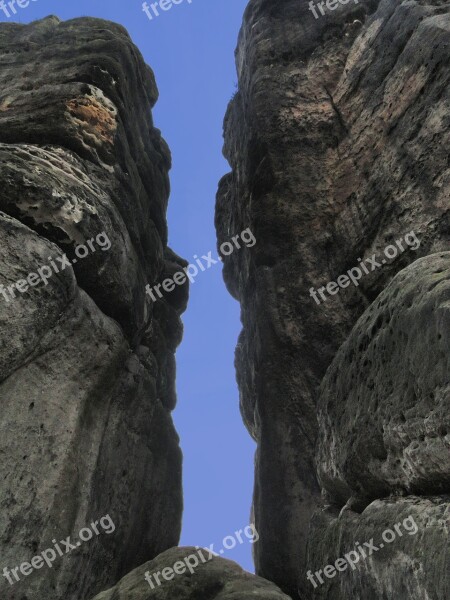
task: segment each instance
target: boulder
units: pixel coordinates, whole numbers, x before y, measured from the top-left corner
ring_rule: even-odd
[[[245,571],[234,562],[218,557],[210,557],[208,551],[192,547],[180,547],[168,550],[153,560],[136,569],[121,580],[115,587],[96,596],[93,600],[171,600],[175,599],[180,600],[254,600],[289,600],[274,584]]]

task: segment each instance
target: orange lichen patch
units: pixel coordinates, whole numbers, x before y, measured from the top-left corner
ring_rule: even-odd
[[[72,99],[67,102],[67,107],[70,114],[82,128],[84,133],[92,135],[100,142],[112,145],[117,126],[115,117],[111,110],[96,99],[92,97],[81,97],[83,98]]]

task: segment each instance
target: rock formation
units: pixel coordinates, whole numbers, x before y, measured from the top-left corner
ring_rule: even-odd
[[[316,19],[306,0],[249,0],[235,55],[240,86],[226,113],[224,153],[233,171],[220,181],[215,218],[219,244],[248,226],[258,240],[255,248],[226,258],[224,276],[230,293],[241,302],[243,329],[235,354],[243,420],[257,443],[254,501],[255,523],[261,539],[255,548],[258,574],[276,583],[294,598],[310,599],[387,598],[444,600],[448,595],[448,577],[445,573],[450,485],[449,432],[449,288],[450,238],[449,103],[450,11],[448,2],[371,0],[334,4]],[[367,559],[360,568],[336,574],[315,587],[305,578],[354,548],[410,515],[415,516],[421,533],[400,536],[389,548]]]
[[[168,247],[165,215],[169,190],[170,152],[152,121],[150,110],[158,95],[152,73],[122,27],[97,19],[84,18],[66,22],[51,17],[27,26],[12,24],[0,26],[0,435],[0,547],[1,565],[0,598],[7,600],[80,600],[118,598],[137,600],[148,598],[250,599],[281,600],[288,598],[273,584],[245,572],[232,562],[216,557],[153,590],[143,575],[164,570],[196,550],[173,547],[178,543],[182,508],[181,454],[170,414],[176,403],[174,354],[182,334],[180,316],[187,304],[187,284],[153,302],[144,290],[187,265]]]
[[[289,600],[286,596],[272,583],[243,571],[236,563],[220,558],[209,558],[207,553],[203,552],[204,564],[201,558],[197,559],[200,564],[195,568],[187,569],[185,560],[197,555],[197,549],[192,547],[170,549],[163,553],[154,560],[143,565],[132,572],[120,581],[115,587],[96,596],[93,600],[231,600],[238,598],[242,600]],[[162,578],[161,573],[164,569],[172,569],[172,573],[164,573],[171,579],[167,581]],[[173,565],[177,568],[179,575],[173,572]],[[194,558],[190,558],[190,563],[194,565]],[[157,580],[161,581],[161,586],[157,585]],[[159,575],[156,581],[153,574]],[[150,583],[145,580],[146,573]]]
[[[322,600],[368,599],[441,600],[448,598],[448,520],[450,509],[450,344],[450,244],[449,97],[450,5],[440,0],[331,0],[315,10],[307,0],[249,0],[236,52],[239,87],[225,117],[225,154],[233,170],[219,184],[216,219],[219,244],[250,227],[258,243],[224,259],[224,277],[230,293],[241,302],[243,329],[237,347],[236,362],[243,420],[257,443],[254,510],[260,540],[254,545],[258,578],[217,556],[153,587],[144,576],[169,569],[198,549],[177,547],[182,510],[181,454],[170,414],[176,403],[174,354],[183,334],[180,316],[187,304],[187,284],[155,301],[144,290],[187,264],[167,246],[166,210],[169,193],[170,152],[150,116],[158,95],[153,75],[121,26],[87,17],[63,23],[53,16],[27,26],[9,23],[0,26],[0,507],[1,598],[8,600],[165,600],[283,599]]]
[[[154,128],[150,111],[158,95],[153,75],[122,27],[101,20],[84,18],[66,22],[51,17],[30,25],[2,24],[0,28],[0,281],[3,286],[0,298],[0,481],[0,567],[12,569],[70,536],[76,543],[80,530],[108,514],[116,529],[113,533],[102,532],[64,558],[56,557],[53,569],[40,567],[27,577],[18,571],[19,581],[1,578],[0,597],[6,600],[82,600],[110,586],[130,570],[178,543],[182,508],[180,449],[170,414],[175,404],[174,379],[174,352],[181,339],[180,315],[186,305],[187,289],[153,304],[144,287],[156,282],[164,271],[185,263],[167,248],[166,210],[169,188],[170,153],[158,130]],[[53,272],[45,283],[7,290],[45,265]],[[75,252],[79,244],[89,248],[83,259]],[[57,257],[66,254],[70,263],[63,269]],[[56,274],[50,261],[61,268]]]
[[[448,523],[450,515],[450,410],[449,359],[450,355],[450,251],[421,258],[398,273],[361,317],[337,353],[322,382],[318,405],[319,430],[316,463],[319,479],[330,504],[323,512],[316,514],[309,530],[308,567],[312,572],[335,561],[355,547],[355,542],[374,540],[375,547],[365,560],[358,561],[358,576],[349,570],[315,589],[314,598],[348,598],[355,591],[365,598],[448,598],[448,571],[449,554]],[[412,517],[412,523],[405,532],[404,520]],[[394,531],[383,539],[384,530]],[[346,506],[340,517],[338,507]]]

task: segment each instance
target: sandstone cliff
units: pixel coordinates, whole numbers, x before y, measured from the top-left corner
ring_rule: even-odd
[[[144,575],[165,572],[198,549],[175,547],[179,537],[182,505],[181,480],[181,454],[170,414],[176,403],[174,354],[182,334],[180,315],[187,305],[187,285],[153,303],[144,290],[187,264],[167,246],[166,211],[169,187],[170,152],[153,123],[150,110],[158,97],[153,75],[121,26],[89,17],[63,23],[51,17],[27,26],[0,25],[0,459],[0,547],[1,565],[0,598],[7,600],[79,600],[119,598],[130,600],[166,598],[214,600],[235,598],[288,599],[274,584],[244,572],[237,564],[215,557],[188,569],[185,563],[182,574],[157,586]]]
[[[175,404],[174,379],[174,352],[181,338],[180,314],[186,305],[187,289],[153,305],[144,287],[158,280],[163,271],[182,261],[167,248],[166,211],[169,187],[170,152],[153,123],[150,111],[158,96],[154,77],[122,27],[101,20],[84,18],[66,22],[51,17],[30,25],[2,24],[0,30],[0,277],[3,292],[0,298],[0,545],[1,567],[12,569],[42,551],[55,547],[52,540],[78,539],[78,531],[109,514],[116,531],[99,535],[55,563],[53,568],[42,568],[12,584],[2,577],[0,597],[9,600],[81,600],[115,583],[123,574],[178,543],[182,511],[181,454],[170,413]],[[6,289],[36,272],[45,264],[53,273],[46,283],[13,289],[14,298]],[[70,264],[56,274],[49,259],[61,267],[57,257],[66,254]],[[80,259],[74,249],[93,239],[87,255]]]
[[[257,443],[254,512],[261,539],[256,549],[257,571],[295,597],[336,599],[427,598],[442,600],[448,596],[448,503],[450,490],[449,415],[449,294],[450,174],[448,160],[450,144],[449,58],[450,54],[450,7],[448,2],[371,0],[339,4],[316,19],[306,0],[251,0],[245,14],[236,53],[239,86],[225,117],[225,154],[233,170],[220,181],[215,218],[219,244],[232,232],[250,226],[258,242],[251,251],[226,258],[224,276],[230,293],[241,302],[243,328],[235,355],[243,419]],[[417,538],[404,535],[387,549],[365,560],[359,569],[335,574],[314,587],[305,577],[333,562],[340,556],[397,523],[410,510],[421,530]],[[337,278],[358,266],[361,274],[354,282]]]
[[[450,245],[449,98],[450,6],[441,0],[363,0],[348,2],[315,19],[305,0],[251,0],[244,16],[236,57],[240,85],[225,118],[225,152],[233,171],[220,182],[216,218],[219,243],[250,226],[258,244],[224,259],[227,288],[241,302],[243,327],[236,354],[242,416],[257,443],[254,509],[259,538],[255,557],[259,578],[243,572],[237,565],[216,557],[153,588],[144,575],[169,569],[195,549],[177,548],[182,508],[181,454],[170,414],[176,403],[174,352],[182,337],[180,316],[187,304],[187,286],[153,304],[144,287],[186,264],[167,245],[166,211],[169,188],[170,153],[150,115],[158,94],[153,75],[121,26],[88,17],[63,23],[53,17],[28,25],[0,25],[0,554],[13,584],[2,576],[0,597],[9,600],[145,600],[208,600],[300,598],[304,600],[384,599],[443,600],[448,597],[448,519],[450,507],[449,414]],[[55,563],[14,580],[13,569],[52,547]],[[356,565],[326,576],[323,569],[356,547],[362,548]],[[56,555],[57,541],[69,539],[76,545],[68,555]],[[101,528],[87,543],[77,544],[83,530]],[[390,529],[396,537],[382,548],[381,535]],[[47,266],[47,281],[30,277]]]

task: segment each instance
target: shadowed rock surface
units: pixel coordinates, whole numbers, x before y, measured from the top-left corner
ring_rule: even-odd
[[[316,587],[308,581],[302,582],[301,587],[305,597],[317,600],[337,600],[354,598],[372,600],[406,598],[445,600],[449,597],[448,567],[450,556],[448,533],[448,524],[450,516],[450,495],[421,498],[413,496],[388,498],[374,501],[360,514],[346,510],[340,519],[336,510],[330,509],[316,513],[311,523],[308,559],[312,574],[332,564],[335,574],[330,578],[321,574],[323,585],[315,578]],[[355,561],[354,568],[338,562],[339,570],[335,568],[336,561],[353,551],[361,557],[357,562],[355,554],[349,556]],[[367,556],[363,560],[361,548]]]
[[[450,432],[450,252],[428,256],[418,260],[398,274],[365,312],[339,350],[322,383],[318,409],[319,432],[317,458],[318,475],[323,488],[336,505],[342,505],[351,500],[358,504],[366,505],[373,499],[387,496],[392,492],[431,495],[450,491],[449,448]]]
[[[345,4],[315,20],[305,0],[250,0],[237,49],[239,88],[225,119],[225,152],[233,170],[219,185],[216,222],[220,243],[250,226],[258,244],[226,257],[224,276],[230,292],[241,302],[243,329],[236,356],[242,415],[257,443],[254,507],[260,541],[255,545],[257,571],[295,598],[333,600],[359,599],[442,600],[448,599],[449,435],[449,121],[450,7],[440,0],[362,0]],[[169,186],[170,153],[150,115],[158,94],[152,73],[122,27],[89,17],[63,23],[51,17],[30,25],[0,25],[0,385],[0,554],[10,571],[69,536],[74,544],[106,514],[114,525],[56,559],[52,569],[41,566],[12,585],[2,578],[0,596],[9,600],[78,600],[95,596],[95,600],[122,600],[287,598],[274,584],[245,572],[219,557],[152,590],[143,575],[170,567],[195,549],[177,548],[181,515],[181,454],[170,414],[176,403],[174,352],[182,337],[180,316],[187,303],[187,285],[153,304],[144,289],[187,264],[167,246],[166,212]],[[306,579],[307,570],[318,571],[356,546],[413,517],[418,531],[399,534],[393,543],[315,588]],[[316,291],[352,268],[380,260],[354,284],[319,298]],[[55,263],[65,253],[70,263],[42,285],[24,281],[43,266]],[[90,240],[93,245],[82,259],[74,250]],[[387,247],[395,249],[395,258],[383,254]]]
[[[69,536],[75,544],[81,529],[109,514],[116,531],[103,531],[55,562],[52,570],[45,566],[11,585],[2,576],[0,598],[7,600],[51,600],[88,598],[118,581],[128,571],[178,543],[182,510],[181,454],[170,413],[176,404],[174,353],[183,333],[179,317],[187,302],[187,288],[153,305],[144,287],[157,282],[163,272],[185,263],[167,247],[166,211],[169,189],[170,152],[153,123],[150,111],[158,96],[153,74],[121,26],[97,19],[84,18],[66,22],[51,17],[29,25],[1,24],[0,33],[0,283],[8,287],[51,262],[66,253],[71,264],[48,280],[11,296],[5,287],[0,298],[0,553],[3,567],[14,568]],[[93,239],[94,249],[83,258],[76,257],[75,247]]]
[[[153,560],[143,565],[128,575],[113,588],[98,595],[92,600],[254,600],[289,600],[274,584],[253,575],[245,571],[234,562],[220,558],[215,557],[208,560],[208,553],[203,551],[204,559],[208,561],[202,564],[194,547],[171,548]],[[166,572],[167,577],[173,577],[169,582],[158,575],[161,585],[157,585],[156,580],[152,578],[153,589],[144,577],[147,572],[151,575],[159,573],[166,568],[172,569],[178,562],[177,569],[180,574]],[[192,568],[192,574],[187,568],[183,560],[193,554],[201,564],[196,568]],[[190,558],[191,564],[195,561]]]
[[[450,583],[447,566],[449,562],[450,476],[450,351],[448,334],[450,330],[450,251],[421,258],[399,273],[360,318],[328,369],[322,384],[318,407],[319,432],[317,454],[317,472],[329,506],[315,512],[309,531],[308,550],[308,567],[314,573],[354,550],[357,542],[369,553],[352,569],[348,568],[328,578],[322,575],[323,585],[317,585],[304,581],[299,586],[305,596],[324,600],[344,598],[354,595],[375,600],[385,598],[448,598]],[[373,538],[377,551],[363,545]],[[386,540],[381,541],[385,530],[390,530]],[[407,532],[401,524],[407,519]],[[337,509],[344,504],[341,515]]]
[[[386,397],[371,433],[373,444],[361,451],[364,435],[368,432],[371,397],[364,381],[359,392],[346,379],[364,357],[341,356],[338,370],[359,410],[355,427],[366,427],[351,433],[349,418],[339,428],[332,419],[346,409],[338,401],[331,381],[328,390],[329,416],[326,405],[318,421],[317,408],[322,378],[359,317],[371,306],[395,275],[417,259],[433,254],[424,286],[441,260],[438,254],[450,249],[450,174],[448,160],[450,145],[449,59],[450,55],[450,7],[448,2],[371,0],[346,3],[315,20],[306,0],[251,0],[246,10],[236,53],[239,86],[225,116],[225,154],[233,171],[221,180],[215,209],[219,244],[249,226],[257,239],[256,247],[226,257],[224,275],[230,293],[241,302],[243,329],[235,354],[243,420],[257,444],[254,500],[255,523],[261,539],[256,549],[257,574],[275,582],[293,597],[310,598],[315,591],[306,579],[312,517],[326,502],[341,510],[356,484],[363,487],[371,469],[397,469],[397,474],[376,472],[371,500],[398,490],[410,475],[423,483],[409,487],[417,493],[448,494],[450,465],[447,432],[432,420],[433,440],[420,441],[429,424],[425,414],[448,412],[448,343],[419,333],[419,323],[399,339],[395,352],[410,353],[409,334],[417,346],[414,362],[430,351],[428,383],[440,387],[438,396],[424,397],[436,390],[405,388],[415,377],[399,376],[394,396]],[[410,439],[419,439],[415,476],[400,457],[409,441],[391,438],[390,458],[385,458],[377,434],[385,423],[392,427],[415,393],[420,415],[408,422]],[[316,443],[327,418],[336,439],[336,450],[323,443],[318,465],[336,489],[342,479],[347,487],[329,497],[316,476]],[[397,363],[405,365],[408,358],[373,350],[379,381],[378,395],[390,394],[388,377]],[[316,291],[362,262],[369,267],[356,284],[326,293],[324,300]],[[369,585],[336,591],[333,598],[364,597]],[[397,598],[424,598],[422,588],[401,589],[392,579]],[[346,451],[358,439],[360,455],[347,465]],[[418,307],[422,321],[429,318],[417,287]],[[389,590],[389,572],[385,572],[384,588]],[[433,598],[443,600],[441,585]],[[430,328],[439,328],[430,313]],[[376,258],[379,265],[373,269],[368,261]],[[384,598],[378,586],[375,598]],[[318,560],[316,570],[327,564]]]

